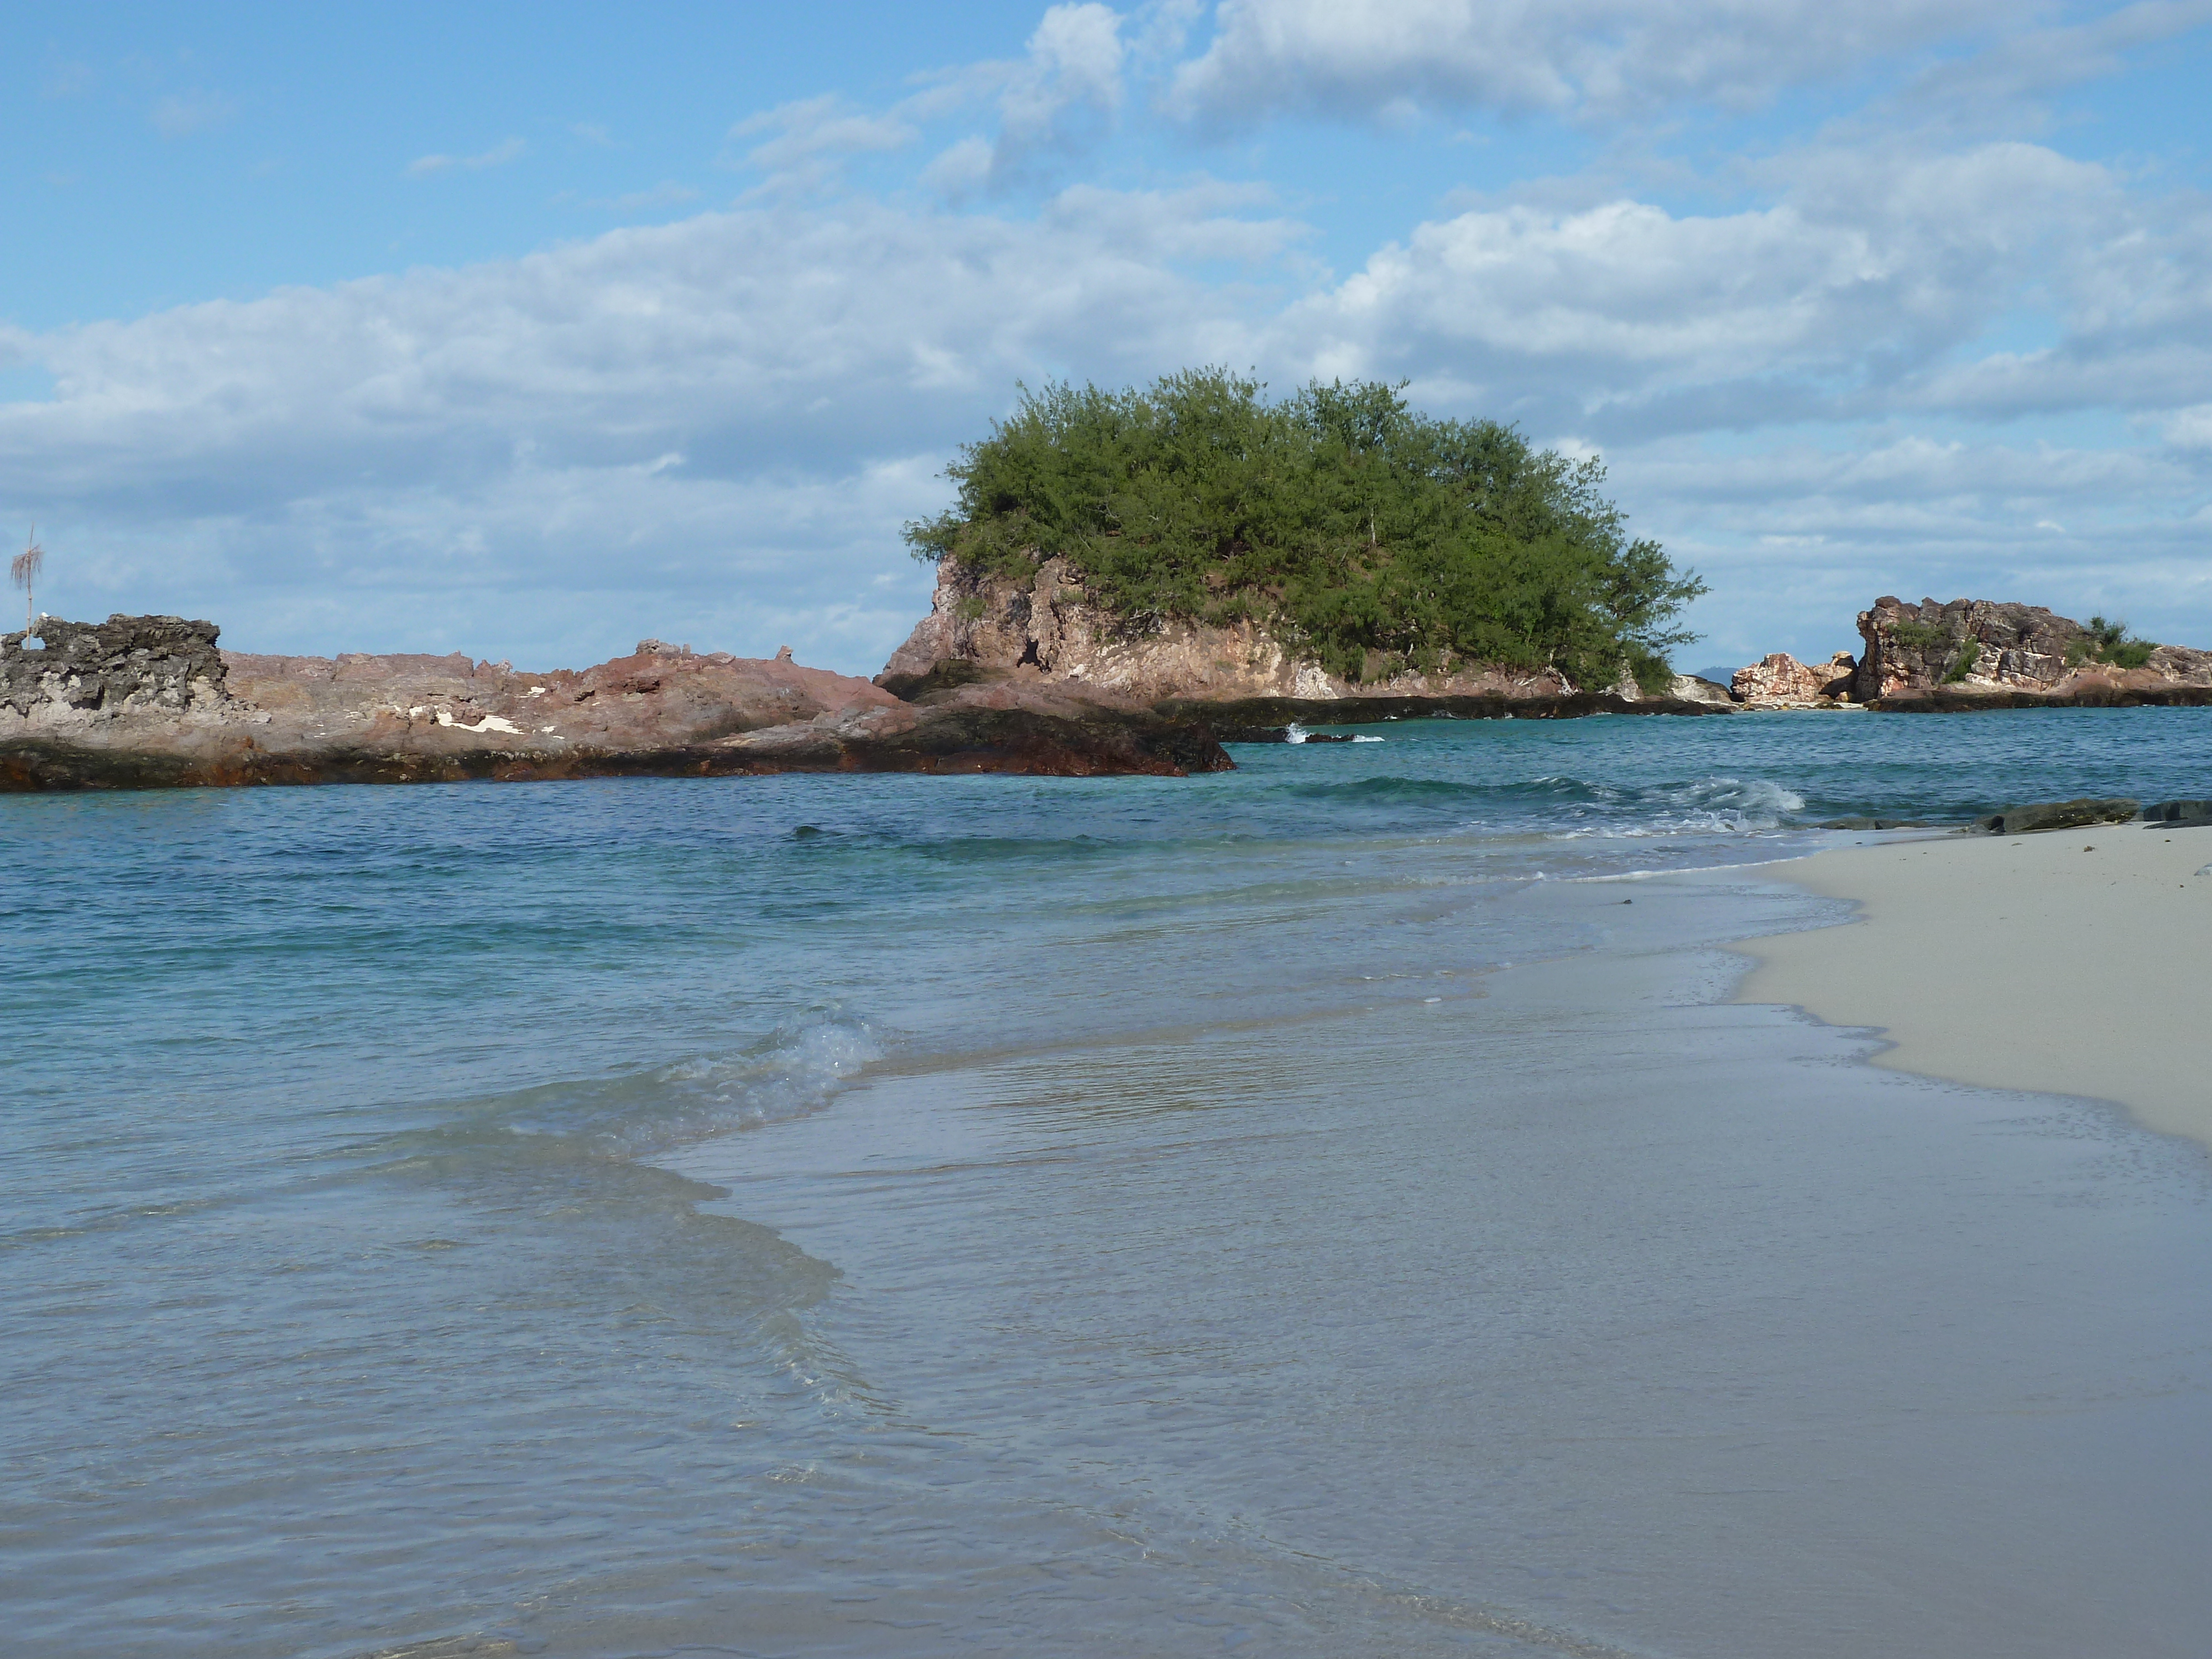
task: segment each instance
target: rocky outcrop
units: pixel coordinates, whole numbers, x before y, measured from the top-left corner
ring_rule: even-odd
[[[866,681],[779,659],[761,661],[645,641],[635,653],[585,670],[531,673],[457,654],[303,658],[217,653],[213,624],[117,617],[102,629],[46,621],[46,650],[21,651],[19,635],[0,640],[0,788],[47,788],[831,771],[1000,771],[1042,774],[1177,773],[1227,768],[1229,758],[1205,729],[1114,697],[1075,701],[1046,689],[969,685],[905,701]]]
[[[2087,827],[2133,820],[2138,816],[2141,803],[2132,799],[2079,799],[2057,803],[2040,803],[2013,806],[1978,821],[1979,826],[1995,834],[2011,835]]]
[[[1577,689],[1556,672],[1466,663],[1443,672],[1350,681],[1286,647],[1260,624],[1248,621],[1218,626],[1170,619],[1138,626],[1110,615],[1094,602],[1063,558],[1042,560],[1031,586],[981,572],[950,557],[940,562],[932,609],[877,676],[877,684],[903,695],[977,676],[1030,671],[1032,677],[1073,689],[1109,693],[1144,702],[1223,702],[1282,698],[1312,703],[1349,698],[1540,698],[1572,696]]]
[[[1666,695],[1673,700],[1705,704],[1717,708],[1731,708],[1735,702],[1730,689],[1714,681],[1691,675],[1675,675]]]
[[[214,623],[167,616],[136,617],[112,615],[103,624],[82,623],[50,617],[41,619],[37,631],[0,635],[0,714],[56,732],[85,728],[147,714],[168,716],[215,710],[225,702],[225,664],[216,643],[220,631]]]
[[[1804,664],[1786,653],[1770,653],[1757,663],[1735,671],[1729,689],[1734,700],[1752,708],[1830,708],[1850,696],[1856,663],[1848,653],[1838,652],[1824,664]]]
[[[1942,605],[1928,599],[1916,605],[1886,595],[1857,618],[1865,648],[1855,673],[1851,693],[1857,701],[1894,705],[1915,700],[1948,705],[1976,698],[2002,702],[2203,701],[2212,697],[2212,653],[2174,646],[2158,646],[2133,665],[2102,641],[2084,625],[2038,606],[1961,599]]]

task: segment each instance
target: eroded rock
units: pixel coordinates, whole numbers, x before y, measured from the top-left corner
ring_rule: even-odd
[[[1854,678],[1853,696],[1862,702],[2019,694],[2089,701],[2130,692],[2198,690],[2212,693],[2212,653],[2160,644],[2135,667],[2098,659],[2104,644],[2084,625],[2039,606],[1963,599],[1941,604],[1927,599],[1917,605],[1886,595],[1857,618],[1865,647]]]
[[[174,715],[218,709],[226,701],[226,666],[216,643],[220,631],[215,623],[170,616],[117,616],[96,625],[45,617],[37,631],[0,635],[0,712],[56,730],[148,714]]]
[[[1409,672],[1352,683],[1290,649],[1255,621],[1217,626],[1172,619],[1138,626],[1112,615],[1094,602],[1063,557],[1043,560],[1029,587],[950,558],[940,561],[932,609],[878,675],[876,684],[905,696],[995,674],[1039,679],[1147,702],[1231,702],[1285,697],[1310,703],[1346,697],[1556,697],[1574,696],[1577,689],[1553,669],[1525,670],[1479,663],[1459,664],[1431,675]]]
[[[1788,653],[1770,653],[1759,662],[1736,670],[1729,690],[1735,701],[1752,707],[1780,708],[1829,707],[1850,696],[1857,664],[1849,653],[1838,652],[1825,664],[1803,664]]]

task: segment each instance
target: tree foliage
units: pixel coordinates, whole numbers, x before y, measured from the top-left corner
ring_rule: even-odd
[[[1559,669],[1583,686],[1609,684],[1626,663],[1647,688],[1666,684],[1668,650],[1695,636],[1673,625],[1685,604],[1705,590],[1692,573],[1676,572],[1656,542],[1628,539],[1621,512],[1602,495],[1603,465],[1534,449],[1516,429],[1492,422],[1438,421],[1410,410],[1398,386],[1317,381],[1272,403],[1255,380],[1203,368],[1120,392],[1056,383],[1024,392],[1015,411],[948,467],[958,499],[945,514],[906,527],[918,558],[947,558],[1025,582],[1043,557],[1065,556],[1097,602],[1136,629],[1172,617],[1215,623],[1252,617],[1352,681],[1474,661]]]

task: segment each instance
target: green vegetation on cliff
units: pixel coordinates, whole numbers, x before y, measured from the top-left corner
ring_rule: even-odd
[[[906,527],[915,553],[1027,581],[1041,558],[1064,555],[1098,603],[1135,628],[1172,617],[1219,623],[1251,617],[1354,681],[1474,661],[1559,669],[1584,687],[1610,684],[1625,663],[1648,690],[1667,684],[1668,649],[1694,636],[1673,625],[1683,605],[1705,590],[1692,573],[1676,572],[1656,542],[1628,539],[1620,511],[1601,495],[1602,465],[1536,450],[1514,428],[1491,422],[1444,422],[1412,412],[1395,387],[1375,382],[1313,384],[1278,402],[1263,401],[1258,382],[1212,368],[1169,375],[1147,389],[1025,388],[1018,410],[947,469],[959,492],[952,510]]]

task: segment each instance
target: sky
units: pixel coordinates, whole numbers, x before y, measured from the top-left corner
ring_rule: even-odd
[[[19,89],[0,141],[9,249],[0,262],[0,536],[47,549],[40,608],[65,617],[164,611],[214,619],[241,651],[448,651],[540,668],[599,661],[647,636],[872,674],[927,607],[931,582],[900,531],[950,502],[944,467],[1030,386],[1056,378],[1118,386],[1201,363],[1253,372],[1279,392],[1314,378],[1384,378],[1432,415],[1510,420],[1540,445],[1602,459],[1629,525],[1708,581],[1682,667],[1856,648],[1853,617],[1879,596],[2000,599],[2125,618],[2142,637],[2212,646],[2212,0],[2085,6],[2002,0],[1148,0],[1138,4],[694,4],[184,8],[14,0],[0,33]]]

